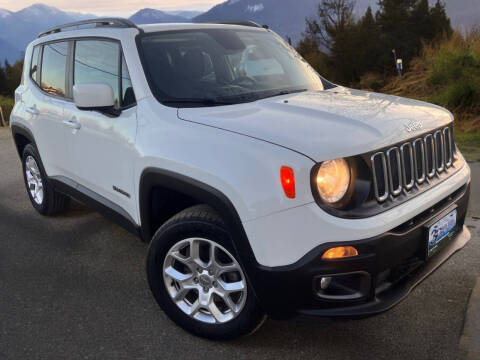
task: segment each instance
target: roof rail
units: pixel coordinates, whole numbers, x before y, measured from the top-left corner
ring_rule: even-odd
[[[268,29],[268,26],[264,25],[265,26],[259,25],[259,24],[252,21],[217,21],[215,22],[208,22],[206,23],[215,24],[234,25],[247,26],[249,27],[264,28]]]
[[[93,24],[97,27],[127,28],[138,28],[134,23],[126,19],[120,18],[95,18],[97,19],[92,19],[75,22],[70,23],[54,27],[43,32],[38,35],[38,38],[48,35],[61,32],[69,28]]]

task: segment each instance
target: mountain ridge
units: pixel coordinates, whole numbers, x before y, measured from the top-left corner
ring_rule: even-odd
[[[155,9],[149,8],[145,8],[138,11],[128,18],[136,24],[166,23],[185,22],[191,21],[188,18],[170,13]]]
[[[294,46],[298,42],[305,27],[305,19],[316,15],[320,0],[227,0],[213,7],[205,13],[185,10],[171,11],[165,11],[149,8],[141,9],[128,18],[137,24],[179,22],[192,22],[246,20],[254,21],[262,25],[267,25],[286,39],[291,39]],[[14,61],[20,58],[27,44],[35,38],[37,34],[53,26],[96,17],[92,14],[73,12],[67,12],[41,3],[37,3],[16,12],[5,9],[0,9],[0,62],[5,60]],[[479,0],[446,0],[447,13],[451,19],[453,26],[465,32],[480,20],[480,11]],[[378,0],[357,0],[355,9],[357,16],[362,16],[369,5],[374,11],[378,9]],[[437,0],[429,0],[432,5]]]

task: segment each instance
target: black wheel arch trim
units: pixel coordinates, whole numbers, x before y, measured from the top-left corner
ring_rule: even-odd
[[[20,158],[24,155],[20,152],[19,143],[18,145],[17,140],[16,135],[20,135],[24,137],[29,140],[29,141],[37,150],[38,152],[38,148],[36,144],[35,139],[32,133],[26,126],[19,124],[12,124],[11,126],[11,130],[16,147]]]
[[[164,169],[154,168],[146,168],[142,173],[140,180],[139,197],[139,204],[141,224],[144,239],[151,239],[157,229],[152,229],[149,218],[149,202],[151,191],[154,187],[159,186],[178,192],[191,197],[200,203],[208,205],[218,212],[228,227],[235,235],[233,240],[237,240],[234,245],[237,251],[242,251],[238,247],[239,243],[244,243],[246,240],[247,249],[253,254],[240,218],[232,202],[222,192],[211,186],[187,176]]]

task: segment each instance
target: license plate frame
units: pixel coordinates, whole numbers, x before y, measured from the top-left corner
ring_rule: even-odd
[[[426,225],[426,258],[429,259],[441,250],[449,241],[454,235],[458,220],[458,211],[457,206],[449,208],[433,220]]]

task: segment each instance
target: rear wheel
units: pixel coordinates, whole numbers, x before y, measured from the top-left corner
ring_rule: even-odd
[[[27,144],[23,152],[22,160],[24,179],[28,195],[33,206],[41,215],[53,215],[65,211],[68,207],[70,203],[70,198],[57,192],[49,182],[44,170],[36,148],[30,144]]]
[[[258,304],[254,294],[230,244],[230,239],[220,218],[208,207],[202,205],[187,209],[174,217],[159,229],[151,242],[147,263],[147,270],[150,286],[155,297],[160,306],[171,319],[186,330],[202,337],[219,340],[231,339],[251,333],[261,325],[264,315]]]

